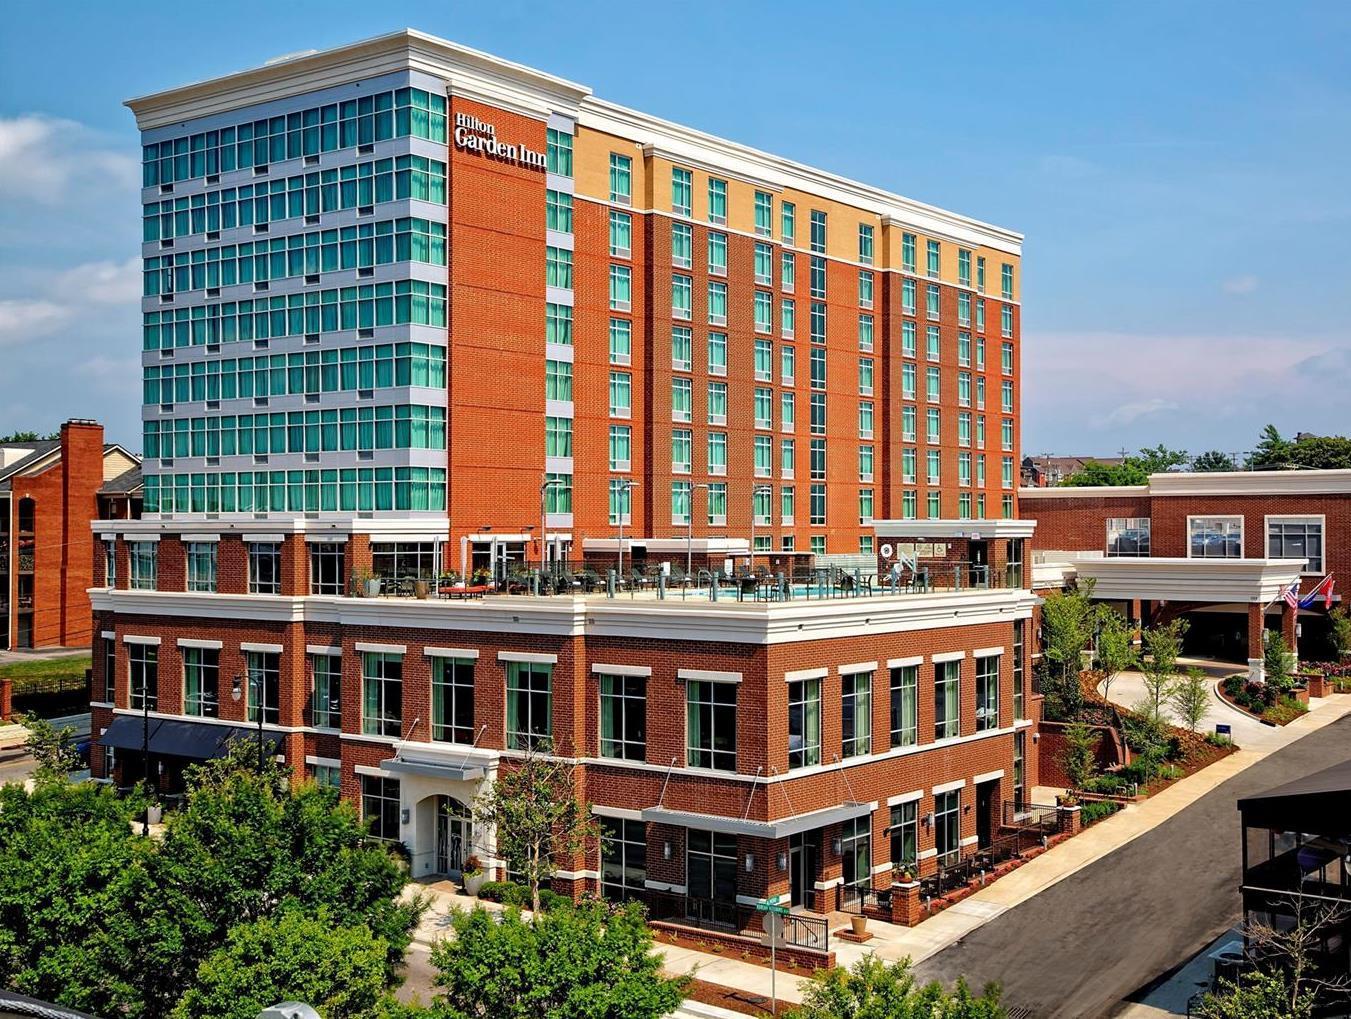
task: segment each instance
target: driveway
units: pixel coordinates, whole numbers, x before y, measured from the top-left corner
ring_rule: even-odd
[[[999,916],[917,967],[920,977],[951,981],[963,974],[976,987],[993,980],[1004,985],[1006,1006],[1023,1008],[1036,1017],[1093,1017],[1113,1014],[1134,993],[1188,958],[1239,920],[1240,834],[1237,800],[1351,758],[1351,716],[1346,716],[1259,760],[1164,823]]]

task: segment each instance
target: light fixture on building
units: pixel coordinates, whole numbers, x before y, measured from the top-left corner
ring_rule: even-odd
[[[837,856],[841,855],[842,851],[842,839],[837,835],[832,841],[831,845],[832,847],[832,852]]]
[[[663,841],[662,854],[663,859],[669,861],[672,857],[672,846],[670,841]]]
[[[777,855],[776,861],[778,870],[782,872],[786,871],[788,867],[788,853],[780,851]]]
[[[411,813],[410,809],[405,807],[401,811],[401,823],[404,825],[409,825],[411,818]]]
[[[755,866],[755,857],[753,853],[746,853],[744,859],[744,868],[747,873],[753,873]]]
[[[932,828],[934,821],[934,814],[931,812],[924,815],[923,821],[926,828]]]

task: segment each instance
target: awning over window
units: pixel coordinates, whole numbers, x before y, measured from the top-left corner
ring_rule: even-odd
[[[468,763],[455,764],[395,758],[381,762],[380,766],[383,770],[400,775],[413,775],[463,782],[482,780],[486,770],[478,764]]]
[[[148,723],[149,751],[155,754],[205,760],[224,757],[233,741],[240,740],[252,743],[257,737],[257,729],[184,720],[151,718]],[[146,723],[144,718],[131,715],[118,715],[99,739],[101,745],[120,749],[140,751],[146,742]],[[264,730],[263,737],[269,753],[277,753],[281,743],[281,733]]]
[[[847,802],[837,806],[771,821],[763,821],[675,810],[659,807],[645,808],[642,812],[642,821],[717,832],[775,839],[779,839],[870,814],[876,805],[868,803]]]
[[[103,746],[131,750],[142,750],[146,736],[146,722],[145,718],[126,715],[116,716],[103,734],[97,740]],[[151,717],[148,721],[148,735],[152,740],[163,720]]]

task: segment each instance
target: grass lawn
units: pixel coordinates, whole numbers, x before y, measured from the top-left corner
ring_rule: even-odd
[[[36,689],[58,689],[63,681],[83,682],[84,671],[91,667],[91,656],[87,654],[76,654],[57,658],[26,660],[0,665],[0,677],[13,680],[15,694],[30,692]]]

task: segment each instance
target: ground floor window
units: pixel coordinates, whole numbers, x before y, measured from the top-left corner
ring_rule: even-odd
[[[960,854],[960,797],[958,789],[947,792],[935,794],[934,823],[936,848],[940,864],[948,864],[958,861]]]
[[[246,660],[248,679],[248,721],[257,723],[261,709],[263,722],[276,724],[279,720],[279,694],[280,654],[275,652],[261,652],[249,651]]]
[[[157,710],[158,671],[158,646],[134,643],[127,645],[129,665],[129,706],[134,710]]]
[[[843,869],[843,890],[846,901],[862,899],[871,889],[871,816],[864,816],[843,822],[841,838],[841,850]]]
[[[690,829],[687,836],[687,892],[690,899],[709,901],[734,909],[736,900],[736,881],[737,849],[735,835]]]
[[[646,890],[646,833],[643,821],[600,816],[601,842],[601,885],[603,896],[613,901],[621,901],[638,896]]]
[[[400,837],[400,787],[399,780],[377,776],[363,775],[361,779],[362,785],[362,818],[368,823],[371,836],[384,841],[398,841]]]
[[[185,648],[183,652],[184,687],[184,714],[207,717],[216,717],[218,713],[218,665],[219,651],[215,649]]]
[[[321,788],[331,788],[339,791],[341,784],[341,770],[339,765],[333,765],[317,764],[312,766],[312,777]]]
[[[918,829],[918,802],[912,801],[893,806],[891,810],[889,834],[891,841],[891,861],[894,867],[894,873],[897,878],[907,869],[912,870],[917,867],[918,859],[917,837]]]
[[[1026,730],[1014,733],[1013,778],[1013,797],[1016,809],[1021,811],[1026,801],[1025,756],[1025,750]]]

